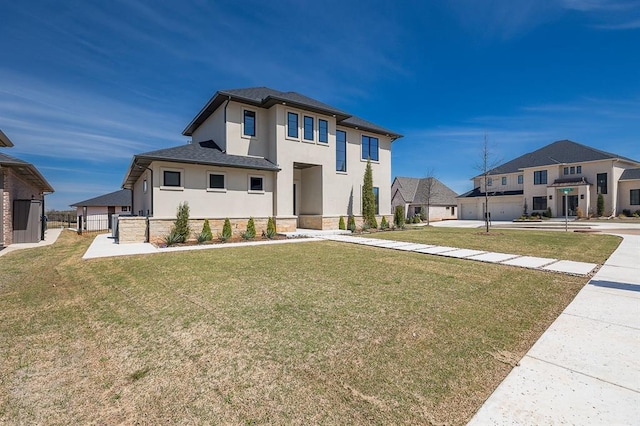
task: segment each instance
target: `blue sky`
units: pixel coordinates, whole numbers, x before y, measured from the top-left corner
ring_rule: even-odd
[[[260,86],[304,94],[406,135],[393,144],[392,176],[423,177],[430,171],[458,193],[470,189],[485,133],[494,157],[506,161],[560,139],[568,139],[640,160],[640,0],[447,0],[379,2],[353,1],[139,1],[0,1],[0,127],[16,145],[2,152],[34,163],[57,191],[47,198],[47,208],[66,209],[69,204],[119,189],[132,155],[188,142],[180,133],[216,90]]]

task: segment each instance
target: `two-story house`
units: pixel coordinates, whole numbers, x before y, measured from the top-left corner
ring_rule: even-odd
[[[204,219],[209,219],[214,233],[221,229],[224,218],[229,217],[235,230],[242,230],[250,216],[254,218],[259,230],[269,217],[275,217],[278,232],[292,231],[298,228],[321,229],[337,229],[340,216],[361,216],[362,183],[367,160],[371,160],[378,215],[390,215],[391,143],[401,135],[311,98],[292,92],[282,92],[264,87],[218,91],[182,132],[193,140],[185,145],[135,155],[124,179],[123,187],[133,191],[132,214],[148,218],[147,238],[152,241],[160,239],[167,234],[179,203],[188,202],[194,229],[198,228]],[[121,235],[120,242],[128,241]]]
[[[511,220],[518,217],[524,213],[543,212],[550,208],[552,216],[565,216],[565,212],[571,216],[596,214],[598,193],[603,195],[606,216],[615,215],[640,203],[640,163],[634,160],[586,146],[569,140],[561,140],[507,162],[489,171],[487,176],[481,175],[473,177],[474,189],[458,197],[459,217],[463,219],[483,219],[485,211],[485,191],[490,197],[488,210],[492,220]]]
[[[33,243],[44,239],[44,229],[42,221],[44,214],[44,193],[51,193],[55,191],[33,164],[0,152],[0,248],[15,243]],[[0,147],[5,148],[14,147],[11,141],[0,129]]]

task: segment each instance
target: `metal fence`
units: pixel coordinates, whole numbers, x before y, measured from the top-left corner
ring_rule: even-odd
[[[46,225],[48,229],[66,228],[77,229],[77,217],[75,214],[51,212],[46,215]]]
[[[77,218],[78,222],[76,228],[79,234],[92,233],[103,233],[107,231],[111,230],[111,222],[110,218],[108,214],[97,214],[95,215],[86,215],[88,216],[79,215]]]

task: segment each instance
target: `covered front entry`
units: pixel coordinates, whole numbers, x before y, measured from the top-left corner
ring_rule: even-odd
[[[13,205],[13,243],[36,243],[41,240],[42,232],[42,200],[14,200]]]
[[[293,211],[297,218],[297,227],[309,229],[323,229],[323,201],[322,166],[320,165],[301,163],[294,163],[293,206]]]
[[[568,210],[568,216],[577,216],[578,202],[578,195],[569,195],[567,200],[564,199],[568,197],[564,195],[562,197],[562,216],[567,216],[567,208]]]

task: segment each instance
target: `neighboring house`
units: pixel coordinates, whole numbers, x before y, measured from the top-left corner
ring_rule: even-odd
[[[563,217],[565,213],[565,198],[564,191],[568,191],[568,215],[575,216],[581,212],[585,215],[596,215],[598,193],[603,195],[606,216],[616,215],[626,208],[631,208],[639,203],[640,190],[640,163],[634,160],[586,146],[569,140],[561,140],[507,162],[491,170],[486,179],[482,174],[473,178],[474,189],[458,197],[459,215],[461,219],[483,219],[485,208],[485,186],[490,197],[488,210],[492,220],[511,220],[523,214],[526,208],[527,213],[540,212],[550,209],[553,217]]]
[[[424,178],[418,178],[396,177],[391,187],[392,201],[392,212],[398,206],[403,206],[406,218],[418,215],[424,217],[427,213],[427,206],[429,206],[429,220],[438,220],[457,219],[457,194],[437,179],[432,177]]]
[[[44,227],[42,221],[44,214],[44,194],[54,192],[53,188],[32,164],[0,152],[0,247],[9,245],[13,243],[26,243],[37,242],[44,238]],[[0,148],[13,148],[13,144],[5,134],[0,130]]]
[[[367,158],[371,160],[379,215],[390,215],[391,143],[401,135],[295,92],[282,92],[264,87],[218,91],[184,130],[183,135],[193,138],[190,144],[135,155],[123,181],[123,187],[133,191],[133,214],[148,216],[148,238],[155,241],[167,234],[179,203],[188,201],[194,228],[198,228],[205,218],[210,219],[212,230],[220,230],[225,217],[229,217],[237,232],[245,225],[249,217],[255,217],[259,233],[269,216],[275,217],[278,231],[291,231],[297,228],[337,229],[340,215],[361,217],[361,190]],[[129,241],[126,236],[120,235],[121,242]]]
[[[94,231],[111,229],[111,218],[113,214],[118,214],[131,215],[131,206],[132,194],[130,189],[124,189],[113,192],[69,205],[77,210],[78,224],[82,223],[82,230]]]

